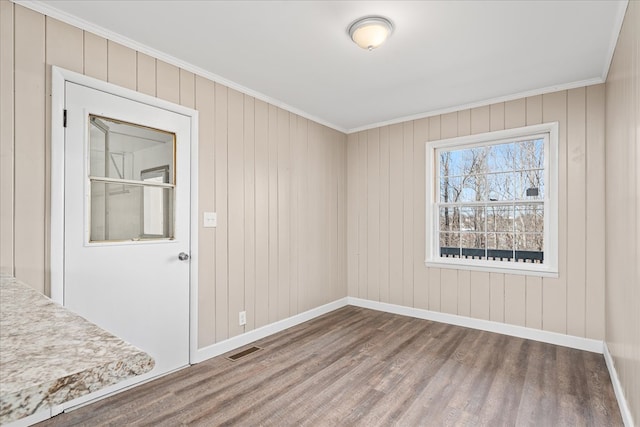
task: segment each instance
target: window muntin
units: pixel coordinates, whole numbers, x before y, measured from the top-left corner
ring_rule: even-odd
[[[432,142],[427,151],[428,165],[433,165],[431,172],[427,167],[427,180],[432,192],[429,205],[427,230],[432,234],[427,237],[427,264],[457,265],[467,268],[531,271],[557,273],[557,191],[548,192],[557,186],[557,123],[536,126]]]

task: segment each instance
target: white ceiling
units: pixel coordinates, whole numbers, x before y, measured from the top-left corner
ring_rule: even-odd
[[[601,82],[606,75],[628,1],[213,1],[77,1],[31,2],[63,19],[161,57],[182,66],[189,63],[191,69],[343,131],[353,131],[414,116],[421,116],[509,97]],[[371,52],[358,48],[348,37],[347,28],[354,19],[371,14],[381,14],[394,22],[394,33],[383,46]]]

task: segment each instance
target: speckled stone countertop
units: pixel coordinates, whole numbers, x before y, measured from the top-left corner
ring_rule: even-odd
[[[4,424],[60,404],[121,381],[150,371],[155,364],[149,355],[109,333],[49,299],[23,283],[4,275],[0,280],[0,424]]]

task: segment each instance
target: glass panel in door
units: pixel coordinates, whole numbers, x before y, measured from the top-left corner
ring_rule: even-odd
[[[175,134],[134,124],[92,115],[89,118],[89,154],[90,210],[89,242],[136,241],[174,238],[175,158]]]

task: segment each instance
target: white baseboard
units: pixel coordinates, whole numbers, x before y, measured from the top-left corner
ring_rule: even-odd
[[[590,339],[497,322],[414,308],[351,297],[346,297],[288,318],[256,329],[215,344],[199,349],[192,358],[191,363],[198,363],[225,353],[312,319],[347,305],[351,305],[396,314],[482,330],[578,349],[603,354],[603,342],[598,340]]]
[[[617,373],[613,359],[605,342],[603,346],[605,360],[610,376],[613,387],[620,410],[625,427],[633,427],[634,424],[630,408],[625,397],[624,392]]]
[[[330,312],[339,308],[345,307],[348,303],[346,297],[312,309],[285,319],[272,323],[212,345],[197,350],[196,354],[192,358],[191,363],[198,363],[203,361],[230,351],[289,328],[313,319],[317,317]]]
[[[335,301],[234,337],[198,350],[191,360],[192,364],[199,363],[310,320],[335,310],[349,305],[438,322],[508,335],[598,353],[604,356],[625,425],[625,427],[634,427],[632,417],[614,366],[612,358],[605,343],[601,341],[519,326],[421,309],[351,297],[346,297]],[[53,412],[48,410],[12,423],[11,427],[27,426],[51,417]]]
[[[603,341],[572,336],[520,326],[444,313],[386,303],[379,302],[357,298],[347,297],[348,304],[365,308],[439,322],[518,337],[602,354],[603,350]]]

